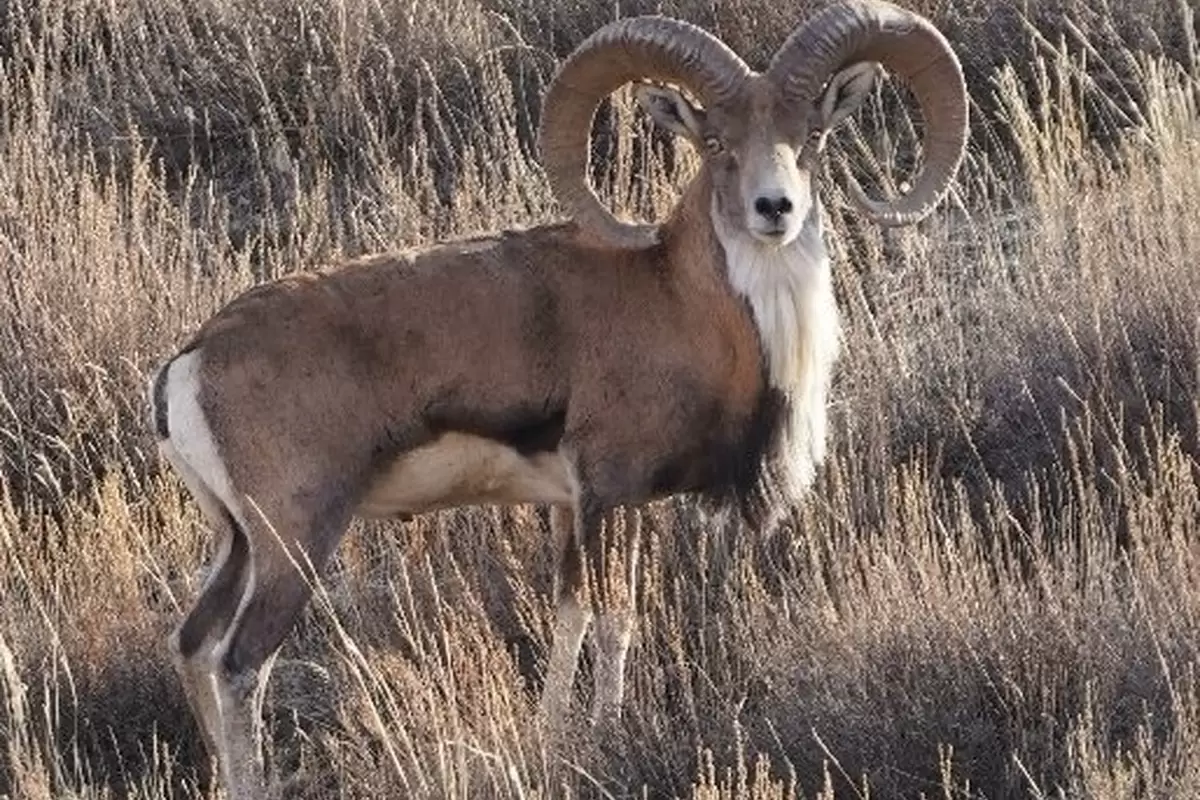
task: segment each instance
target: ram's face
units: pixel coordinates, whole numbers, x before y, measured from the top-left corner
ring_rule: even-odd
[[[808,115],[789,113],[776,104],[766,86],[760,85],[746,97],[740,108],[714,110],[711,117],[715,124],[705,147],[707,159],[710,165],[714,193],[713,210],[730,229],[746,232],[763,244],[783,246],[795,239],[814,204],[814,171],[817,164],[815,139],[811,144]]]
[[[660,125],[689,140],[702,153],[711,175],[715,221],[729,230],[744,232],[765,246],[786,246],[795,239],[817,203],[815,174],[827,132],[856,108],[871,87],[878,72],[877,64],[864,63],[845,69],[832,79],[819,101],[806,107],[793,107],[782,101],[776,88],[760,76],[749,80],[743,93],[731,103],[709,109],[701,108],[674,88],[652,85],[640,87],[638,99]]]

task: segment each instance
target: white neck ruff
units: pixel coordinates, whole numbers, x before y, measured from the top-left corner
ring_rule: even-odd
[[[787,395],[788,413],[774,465],[781,483],[778,488],[794,498],[810,485],[826,453],[827,399],[834,363],[838,354],[840,331],[829,262],[818,219],[814,216],[792,242],[780,248],[764,244],[745,231],[731,229],[714,207],[711,215],[716,235],[724,248],[729,280],[734,289],[749,301],[765,353],[771,386]]]

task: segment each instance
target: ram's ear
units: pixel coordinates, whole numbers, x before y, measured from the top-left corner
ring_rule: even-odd
[[[636,86],[635,95],[638,102],[657,124],[672,132],[689,140],[696,146],[700,146],[703,140],[703,129],[705,118],[704,110],[694,105],[678,91],[670,87],[647,83]]]
[[[884,68],[876,62],[859,62],[841,70],[830,79],[823,94],[820,107],[823,131],[828,132],[835,128],[856,110],[874,86],[877,80],[881,80],[884,75]]]

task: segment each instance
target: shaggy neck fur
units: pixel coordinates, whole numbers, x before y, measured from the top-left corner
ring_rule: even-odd
[[[711,216],[716,234],[724,249],[730,284],[750,303],[763,347],[771,385],[786,395],[789,405],[777,451],[766,465],[776,473],[777,488],[794,499],[811,483],[825,455],[826,405],[833,364],[837,357],[839,337],[837,310],[833,294],[829,259],[823,243],[818,209],[813,209],[800,234],[786,247],[772,247],[761,243],[745,231],[731,229],[714,207]]]

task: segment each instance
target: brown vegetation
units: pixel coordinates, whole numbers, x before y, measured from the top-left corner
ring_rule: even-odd
[[[953,198],[919,230],[879,231],[841,215],[844,169],[886,185],[904,179],[914,138],[872,121],[901,102],[889,88],[838,141],[825,183],[847,342],[834,393],[831,460],[806,505],[770,538],[727,526],[677,502],[643,515],[652,546],[644,567],[645,618],[631,658],[627,717],[614,737],[592,738],[585,725],[559,750],[540,740],[531,717],[552,619],[546,522],[536,509],[439,514],[407,525],[363,525],[347,539],[310,612],[279,658],[266,702],[273,764],[305,797],[1096,797],[1200,797],[1200,441],[1200,289],[1200,132],[1195,3],[921,2],[958,45],[971,75],[976,137]],[[143,382],[150,368],[226,298],[254,281],[356,253],[545,219],[556,213],[532,149],[538,97],[558,58],[614,11],[612,4],[514,0],[399,3],[33,0],[0,4],[0,797],[207,797],[207,763],[165,652],[164,637],[195,590],[209,538],[174,478],[160,472],[145,419]],[[617,208],[650,213],[668,203],[692,156],[648,141],[646,124],[620,99],[597,127],[598,181]],[[708,25],[750,59],[774,49],[807,2],[621,3],[621,13],[658,9]]]

